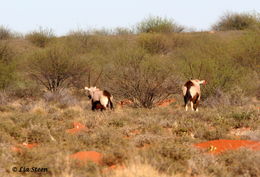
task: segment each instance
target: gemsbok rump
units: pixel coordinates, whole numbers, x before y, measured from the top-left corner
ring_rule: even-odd
[[[85,90],[88,91],[89,96],[88,94],[89,99],[91,99],[92,109],[93,111],[97,109],[105,110],[110,107],[110,109],[113,109],[112,96],[108,91],[104,90],[100,90],[99,88],[93,87],[87,88],[89,87],[85,87]]]
[[[90,73],[89,71],[89,80],[88,78],[89,86],[87,87],[85,87],[85,89],[88,93],[88,98],[92,100],[91,101],[92,108],[91,108],[94,112],[94,110],[101,109],[101,111],[105,110],[110,107],[110,109],[113,109],[113,105],[112,100],[113,96],[107,91],[105,90],[101,90],[95,86],[92,86],[90,87],[91,84]],[[102,69],[94,84],[95,85],[96,85],[103,71],[103,69]]]
[[[182,88],[184,99],[184,105],[187,112],[188,108],[188,104],[189,100],[191,104],[191,109],[194,111],[198,111],[198,107],[199,103],[201,97],[200,84],[206,84],[206,81],[204,80],[200,80],[196,79],[194,80],[190,80],[185,83]]]

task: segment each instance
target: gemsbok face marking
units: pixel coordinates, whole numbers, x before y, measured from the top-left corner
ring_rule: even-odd
[[[201,80],[195,79],[197,80],[190,80],[185,83],[182,88],[184,99],[184,105],[187,112],[188,108],[188,104],[189,100],[191,104],[191,109],[194,111],[198,111],[198,107],[201,95],[200,86],[202,84],[206,85],[206,81],[205,80]]]

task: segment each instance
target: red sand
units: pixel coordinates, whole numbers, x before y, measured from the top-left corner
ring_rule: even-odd
[[[84,164],[90,161],[96,163],[98,165],[104,165],[102,161],[103,156],[104,155],[95,151],[81,151],[76,153],[75,153],[71,155],[70,154],[70,158],[75,159]],[[104,169],[102,172],[107,172],[112,170],[125,168],[125,166],[124,165],[116,164],[117,165],[112,165],[105,168]]]
[[[145,143],[142,145],[137,147],[138,149],[142,149],[143,150],[148,148],[152,145],[150,144]]]
[[[100,164],[101,166],[102,162],[102,156],[104,156],[100,153],[93,151],[82,151],[78,152],[74,154],[70,155],[70,158],[76,159],[84,163],[89,162],[87,161],[91,161],[97,164]]]
[[[125,100],[122,100],[118,103],[122,105],[132,104],[133,102],[132,101],[128,99],[123,99]]]
[[[17,152],[22,152],[22,148],[26,148],[31,149],[39,145],[36,143],[29,144],[25,143],[22,144],[17,145],[19,146],[15,146],[11,147],[12,151]]]
[[[128,135],[124,136],[124,138],[129,139],[130,139],[137,135],[141,134],[141,131],[137,129],[135,129],[131,131],[130,132]]]
[[[132,101],[128,99],[124,99],[124,100],[119,101],[117,105],[120,107],[124,107],[124,106],[133,104],[133,102]]]
[[[162,101],[161,101],[156,104],[156,105],[160,107],[164,107],[170,105],[172,103],[176,102],[176,100],[174,99],[167,99]]]
[[[125,165],[112,165],[108,167],[103,169],[102,172],[105,173],[109,172],[113,170],[115,170],[124,169],[125,167]]]
[[[67,129],[66,132],[73,134],[77,133],[81,131],[82,131],[86,130],[84,131],[89,130],[85,127],[86,126],[78,122],[74,122],[74,124],[73,122],[74,128],[70,129]]]
[[[238,149],[242,147],[248,148],[254,150],[260,150],[260,143],[259,141],[243,140],[213,140],[215,141],[211,141],[195,144],[196,147],[201,148],[207,148],[209,151],[209,153],[216,154],[229,150],[234,150]]]

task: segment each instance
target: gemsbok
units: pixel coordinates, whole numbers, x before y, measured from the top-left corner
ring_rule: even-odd
[[[204,80],[200,80],[196,79],[194,80],[190,80],[185,83],[182,88],[184,99],[184,105],[187,112],[188,108],[188,104],[189,100],[191,104],[191,109],[194,111],[198,111],[198,107],[199,103],[201,97],[200,84],[206,84],[206,81]]]
[[[93,111],[97,109],[101,109],[101,111],[105,110],[110,107],[110,109],[113,109],[112,96],[109,92],[105,90],[101,90],[95,87],[89,87],[91,88],[85,87],[85,90],[88,91],[89,95],[88,96],[90,100],[91,98],[92,109]]]
[[[185,57],[184,58],[185,61],[189,67],[190,71],[191,79],[190,79],[184,84],[182,88],[184,99],[184,106],[187,112],[188,108],[188,102],[190,101],[192,111],[198,111],[198,107],[201,96],[201,92],[200,87],[201,84],[205,85],[206,84],[206,80],[192,79],[193,77],[194,79],[192,63]],[[197,77],[194,78],[199,78],[203,67],[203,62],[201,61],[199,69],[199,73]]]
[[[94,111],[95,110],[101,109],[101,111],[105,110],[110,107],[110,109],[113,109],[113,105],[112,101],[113,97],[109,92],[105,90],[101,90],[95,86],[91,86],[90,88],[90,71],[89,74],[89,86],[84,88],[86,90],[88,94],[88,98],[91,99],[91,103],[92,107],[91,109]],[[99,75],[97,79],[96,80],[94,85],[96,85],[96,84],[100,77],[103,71],[104,70],[102,70]]]

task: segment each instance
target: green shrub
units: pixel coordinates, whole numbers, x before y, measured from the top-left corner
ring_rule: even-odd
[[[176,87],[178,78],[172,76],[173,68],[173,64],[169,62],[171,61],[166,59],[162,60],[159,58],[150,56],[145,53],[142,49],[136,48],[124,49],[116,51],[114,58],[114,66],[110,68],[109,74],[107,74],[108,80],[110,80],[110,88],[118,97],[130,99],[132,101],[138,106],[149,108],[153,107],[155,103],[167,98],[170,94],[178,92],[178,87]]]
[[[45,29],[41,28],[37,31],[34,31],[26,35],[25,38],[31,42],[38,47],[42,47],[41,48],[45,47],[53,40],[55,36],[52,30],[50,29]]]
[[[184,29],[185,28],[173,22],[173,20],[165,18],[163,18],[156,16],[155,17],[151,16],[142,21],[138,24],[137,25],[137,32],[140,33],[165,33],[178,32],[182,32]]]
[[[246,71],[243,67],[233,60],[231,50],[232,49],[230,44],[228,41],[217,39],[215,36],[201,35],[192,40],[190,45],[179,50],[177,56],[176,56],[180,65],[178,68],[182,69],[183,76],[187,79],[193,78],[194,79],[203,79],[207,80],[207,85],[201,87],[203,92],[202,97],[214,96],[220,91],[225,93],[233,90],[235,86],[240,86],[247,83],[252,81],[245,80],[250,73]],[[243,75],[240,73],[244,73]]]
[[[13,61],[14,56],[13,51],[8,44],[4,42],[0,42],[0,89],[5,89],[13,83],[15,79],[15,70],[16,66],[14,62]]]
[[[259,71],[260,63],[260,58],[259,60],[260,52],[260,39],[259,37],[260,33],[260,29],[258,30],[252,30],[247,32],[243,35],[237,39],[233,41],[233,45],[232,47],[236,50],[232,51],[232,53],[233,57],[238,64],[256,72],[259,74],[260,74],[260,69]]]
[[[259,28],[260,26],[260,20],[259,15],[250,14],[248,13],[226,13],[226,14],[222,16],[218,22],[214,25],[212,26],[213,30],[221,31],[234,30],[243,30],[251,28]]]
[[[77,51],[83,53],[89,49],[93,44],[92,40],[93,38],[88,32],[80,30],[76,31],[74,31],[70,32],[68,36],[66,36],[66,42],[69,46],[71,48],[77,48]]]
[[[167,36],[159,34],[140,34],[138,37],[138,41],[139,45],[150,53],[153,54],[167,54],[170,50],[170,44],[168,40],[167,41],[168,37]]]

